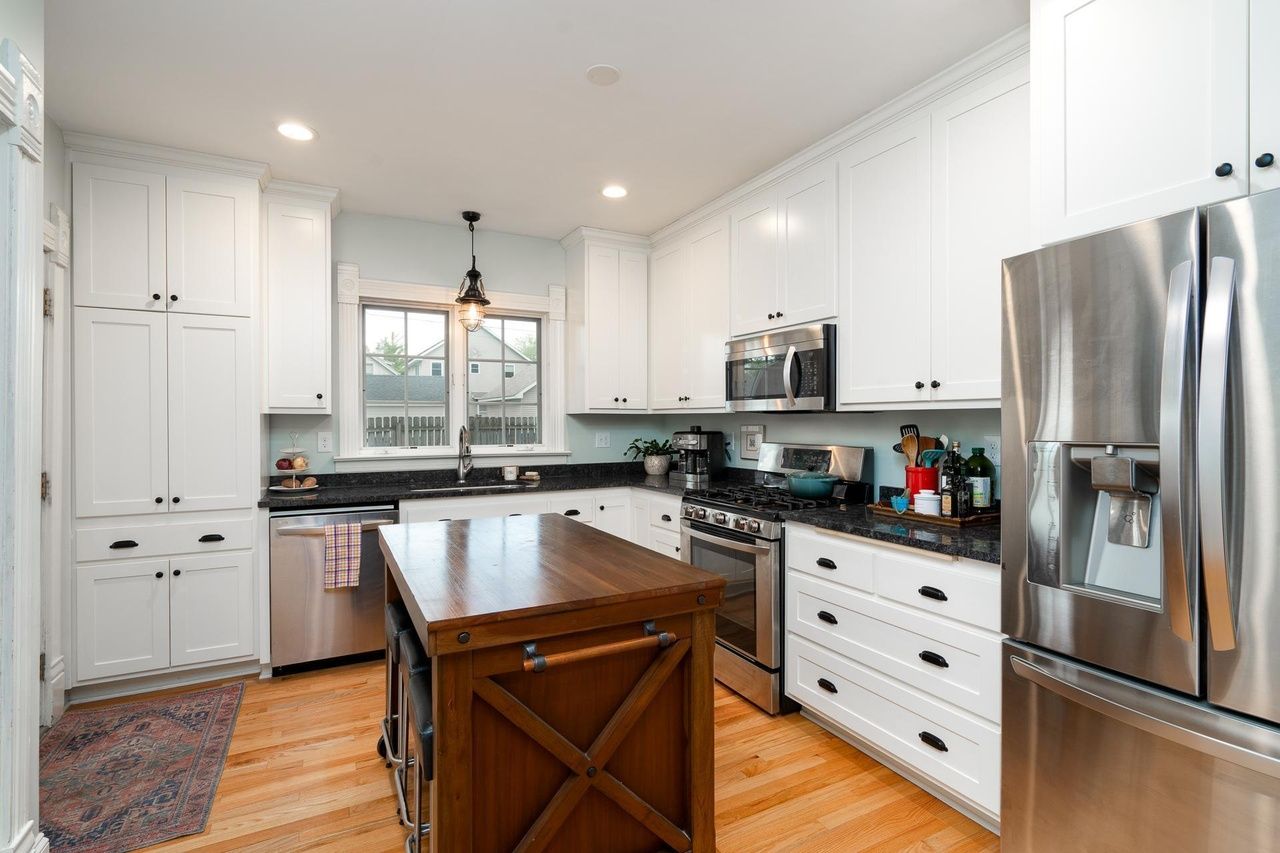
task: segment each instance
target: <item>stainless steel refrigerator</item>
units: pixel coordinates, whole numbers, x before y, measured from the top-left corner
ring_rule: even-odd
[[[1003,654],[1002,849],[1006,851],[1280,851],[1280,191],[1140,223],[1006,260],[1003,267],[1002,533],[1003,541]]]

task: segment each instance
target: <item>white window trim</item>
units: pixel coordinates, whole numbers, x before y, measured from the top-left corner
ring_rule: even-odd
[[[338,263],[336,269],[338,347],[337,396],[338,455],[334,458],[341,471],[380,470],[378,462],[391,463],[384,467],[402,469],[406,460],[440,461],[443,465],[421,467],[447,467],[457,456],[457,447],[452,445],[438,448],[366,448],[362,447],[361,338],[361,302],[450,310],[449,369],[451,391],[465,386],[467,365],[466,340],[454,306],[455,288],[361,278],[356,264]],[[543,322],[542,404],[543,444],[528,446],[486,446],[473,448],[473,456],[498,463],[566,458],[564,365],[565,321],[565,288],[559,285],[549,285],[547,297],[490,290],[487,294],[492,301],[489,310],[496,314],[537,315]]]

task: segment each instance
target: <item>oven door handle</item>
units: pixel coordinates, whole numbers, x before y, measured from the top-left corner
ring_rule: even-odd
[[[771,545],[763,546],[739,541],[735,539],[707,533],[692,525],[685,520],[682,524],[682,531],[694,539],[710,542],[740,552],[755,555],[762,555],[771,553]]]
[[[792,372],[797,352],[797,348],[793,345],[788,348],[783,367],[783,384],[789,406],[793,409],[796,405],[796,393],[792,383]]]

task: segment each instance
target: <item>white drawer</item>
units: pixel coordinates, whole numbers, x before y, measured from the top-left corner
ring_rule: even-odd
[[[825,651],[793,634],[789,639],[786,684],[787,694],[888,754],[993,814],[999,813],[1000,729],[965,715],[895,681]]]
[[[678,533],[680,526],[680,499],[670,496],[655,493],[649,496],[649,521],[651,526]]]
[[[252,518],[187,521],[177,522],[166,519],[164,523],[145,525],[128,525],[79,529],[76,534],[76,561],[81,562],[122,559],[135,559],[164,555],[191,554],[248,549],[252,547]]]
[[[876,552],[873,548],[856,543],[846,537],[822,532],[815,529],[788,524],[785,531],[785,553],[788,568],[807,573],[831,582],[867,592],[873,591],[874,575],[873,565]]]
[[[827,649],[997,723],[1000,719],[1000,638],[819,581],[795,571],[787,576],[786,629]]]
[[[550,496],[548,503],[548,511],[564,515],[586,524],[591,524],[594,517],[595,501],[594,494],[586,491]]]
[[[878,549],[875,561],[875,592],[879,595],[918,609],[995,631],[1000,629],[1000,570],[994,566],[988,567],[966,561],[943,561],[927,558],[917,558],[893,549]]]
[[[682,560],[680,544],[681,538],[679,534],[655,527],[650,527],[650,545],[651,549],[677,560]]]

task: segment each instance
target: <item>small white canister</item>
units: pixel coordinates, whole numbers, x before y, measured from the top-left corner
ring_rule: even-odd
[[[920,514],[937,516],[941,516],[941,496],[932,490],[921,490],[916,493],[914,497],[914,511]]]

